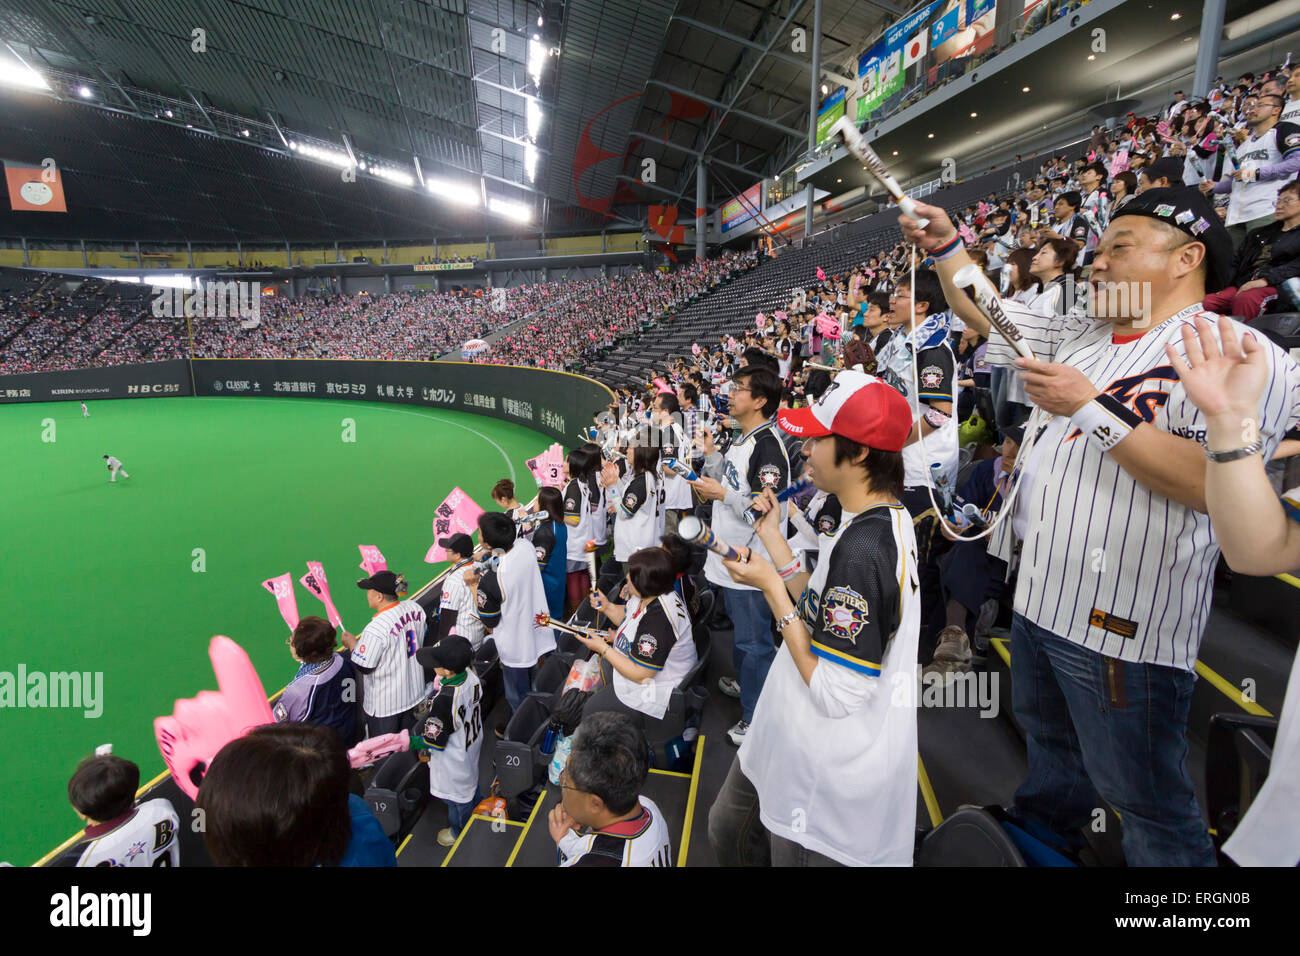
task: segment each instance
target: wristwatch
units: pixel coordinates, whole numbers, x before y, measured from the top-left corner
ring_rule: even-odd
[[[1263,447],[1262,439],[1257,438],[1254,442],[1242,448],[1228,451],[1211,451],[1206,448],[1206,456],[1211,462],[1220,463],[1225,463],[1249,457],[1262,451]]]

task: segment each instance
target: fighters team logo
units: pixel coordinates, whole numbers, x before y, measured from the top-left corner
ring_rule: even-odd
[[[943,371],[937,366],[928,366],[921,371],[919,378],[920,385],[926,388],[937,388],[942,384],[943,378]]]
[[[421,735],[424,741],[431,742],[435,740],[442,734],[444,727],[442,720],[438,717],[429,717],[425,722]]]
[[[836,638],[847,640],[853,639],[868,621],[868,608],[866,600],[855,591],[847,587],[839,586],[828,591],[823,599],[822,608],[823,625],[827,633]]]
[[[652,635],[646,634],[644,635],[639,635],[636,640],[636,651],[637,655],[643,658],[652,658],[656,652],[658,647],[657,641]]]
[[[817,528],[820,534],[831,534],[837,529],[837,522],[834,516],[828,514],[824,514],[819,516],[817,523]]]
[[[760,467],[758,474],[760,489],[769,489],[776,490],[780,481],[780,470],[778,466],[774,465],[765,465]]]

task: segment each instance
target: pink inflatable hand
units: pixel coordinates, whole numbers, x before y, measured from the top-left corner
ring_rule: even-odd
[[[228,742],[242,736],[254,727],[273,722],[273,716],[261,682],[246,652],[232,640],[224,636],[214,636],[210,643],[209,652],[219,691],[202,690],[192,699],[177,699],[173,714],[156,718],[154,722],[155,733],[159,748],[176,783],[191,799],[195,798],[204,773],[219,750]]]

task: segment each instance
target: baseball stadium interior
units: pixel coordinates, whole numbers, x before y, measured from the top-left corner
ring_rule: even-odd
[[[1300,10],[1294,0],[507,0],[0,0],[0,448],[0,534],[9,557],[0,587],[0,858],[16,867],[320,864],[413,867],[880,865],[1015,867],[1300,865],[1300,559],[1300,337]],[[1073,338],[1099,326],[1099,278],[1122,276],[1123,244],[1167,233],[1178,244],[1141,249],[1193,297],[1088,347],[1099,353],[1150,348],[1149,364],[1101,365]],[[1257,440],[1217,442],[1209,376],[1266,377]],[[1249,548],[1226,538],[1222,483],[1249,467],[1257,512],[1290,529]],[[1083,383],[1073,411],[1057,391]],[[313,791],[284,799],[298,773]]]

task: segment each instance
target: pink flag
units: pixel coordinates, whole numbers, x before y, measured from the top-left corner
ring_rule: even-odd
[[[461,489],[457,486],[437,508],[433,520],[433,533],[435,542],[425,556],[425,563],[435,563],[446,561],[447,557],[443,548],[437,544],[438,540],[457,533],[463,533],[472,536],[477,529],[477,518],[485,512]]]
[[[960,236],[964,242],[971,243],[977,242],[977,238],[973,230],[967,224],[963,222],[959,227],[958,231]]]
[[[817,331],[827,338],[834,339],[840,338],[841,330],[839,323],[832,317],[823,311],[817,315],[815,321]]]
[[[1108,176],[1113,177],[1127,170],[1129,166],[1129,149],[1119,149],[1111,164]]]
[[[822,267],[818,266],[816,269],[816,276],[819,281],[826,281],[826,275]]]
[[[327,617],[331,624],[337,627],[341,625],[341,618],[331,598],[327,579],[321,562],[308,561],[307,565],[308,571],[303,577],[299,579],[301,584],[319,598],[326,605]]]
[[[387,569],[386,560],[377,547],[368,545],[357,545],[362,557],[360,568],[368,575],[372,575],[378,571]]]
[[[279,576],[263,581],[262,586],[275,596],[281,614],[291,631],[295,629],[300,619],[295,596],[293,592],[291,574],[287,572]]]
[[[1089,151],[1087,155],[1089,162],[1095,161],[1097,154],[1095,149]]]

